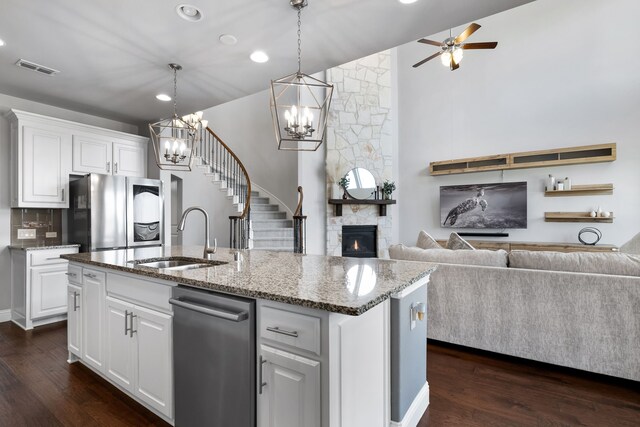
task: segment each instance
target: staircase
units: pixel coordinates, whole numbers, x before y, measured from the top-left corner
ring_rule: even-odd
[[[259,192],[254,191],[252,195],[251,204],[252,249],[263,249],[293,252],[293,227],[292,220],[287,218],[286,212],[281,211],[278,204],[271,204],[269,197],[262,197]]]
[[[250,178],[243,164],[228,146],[210,129],[202,130],[200,141],[196,145],[196,163],[213,182],[218,184],[221,191],[225,192],[236,208],[238,215],[230,216],[230,247],[238,249],[263,249],[283,251],[293,251],[293,228],[292,220],[287,218],[286,212],[280,210],[280,205],[270,203],[269,197],[261,196],[260,191],[252,191]]]

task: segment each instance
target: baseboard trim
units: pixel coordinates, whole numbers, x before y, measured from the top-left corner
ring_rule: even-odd
[[[11,310],[9,309],[3,309],[5,310],[0,310],[0,323],[5,322],[7,322],[11,320]]]
[[[401,422],[390,421],[389,426],[392,427],[414,427],[418,424],[429,404],[429,386],[428,382],[425,382],[424,386],[417,395],[403,418]]]

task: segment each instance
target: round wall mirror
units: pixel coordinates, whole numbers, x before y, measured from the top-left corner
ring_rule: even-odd
[[[349,196],[359,200],[372,199],[375,197],[376,185],[375,178],[369,170],[362,168],[354,168],[345,175],[348,179],[349,183],[346,189]]]

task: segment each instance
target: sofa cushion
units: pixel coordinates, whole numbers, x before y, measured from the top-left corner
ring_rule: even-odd
[[[509,257],[509,267],[514,268],[541,270],[574,272],[617,275],[632,276],[640,276],[640,257],[622,253],[576,252],[568,253],[544,251],[533,251],[515,250],[510,252]]]
[[[423,230],[422,229],[419,233],[416,245],[418,248],[425,249],[442,249],[442,247],[433,237]]]
[[[475,248],[465,240],[456,233],[451,233],[447,242],[446,247],[447,249],[456,250],[475,250]]]
[[[640,255],[640,233],[638,233],[630,240],[621,246],[619,250],[623,253],[631,254]]]
[[[507,252],[503,250],[491,251],[493,250],[472,250],[458,251],[446,249],[423,249],[415,247],[408,247],[400,244],[390,246],[389,249],[390,258],[393,259],[415,261],[456,264],[486,266],[495,267],[507,267]]]

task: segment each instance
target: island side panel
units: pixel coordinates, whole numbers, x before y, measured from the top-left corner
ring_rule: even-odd
[[[332,313],[330,319],[330,427],[361,427],[388,426],[390,419],[390,337],[389,333],[390,311],[389,299],[359,316],[349,316]]]

